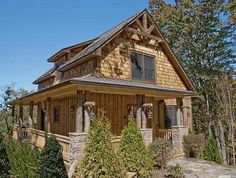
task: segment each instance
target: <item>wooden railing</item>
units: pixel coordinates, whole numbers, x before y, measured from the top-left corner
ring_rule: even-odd
[[[31,144],[41,149],[43,148],[46,142],[46,135],[48,138],[51,134],[52,135],[51,133],[47,134],[43,131],[31,128],[20,128],[16,125],[14,125],[13,128],[12,134],[12,138],[16,140],[21,139],[28,139],[30,143]],[[69,162],[69,137],[56,134],[53,134],[54,135],[55,135],[58,141],[61,145],[63,149],[63,155],[64,161]]]
[[[170,141],[172,138],[172,134],[171,129],[158,129],[158,138],[163,138],[165,140]]]

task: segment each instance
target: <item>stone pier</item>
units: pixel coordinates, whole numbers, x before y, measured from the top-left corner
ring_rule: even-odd
[[[176,154],[174,154],[178,157],[183,157],[184,155],[183,141],[183,137],[188,134],[188,128],[184,126],[172,126],[172,145],[173,149]]]

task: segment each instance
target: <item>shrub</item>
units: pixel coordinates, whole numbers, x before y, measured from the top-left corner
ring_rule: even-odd
[[[63,161],[62,148],[55,136],[50,136],[52,137],[49,137],[41,153],[41,156],[39,161],[38,172],[40,178],[66,178],[68,177],[67,174],[65,166]]]
[[[189,134],[185,136],[184,137],[184,149],[186,157],[197,158],[199,158],[200,157],[202,152],[204,148],[206,143],[205,138],[203,134]]]
[[[104,122],[104,118],[99,116],[95,119],[94,120],[91,126],[87,139],[88,143],[85,149],[85,154],[77,174],[75,174],[75,176],[82,177],[89,177],[98,178],[102,177],[107,178],[118,178],[125,177],[125,169],[122,164],[119,157],[115,154],[112,148],[112,144],[111,140],[112,138],[110,130],[110,125],[108,122]]]
[[[172,156],[171,149],[171,145],[170,141],[167,141],[161,138],[159,138],[153,142],[149,147],[154,157],[156,166],[161,169],[166,168],[168,162],[171,160]]]
[[[149,177],[154,164],[154,161],[153,161],[151,152],[146,148],[143,138],[134,121],[132,120],[128,123],[128,127],[124,128],[122,132],[121,141],[119,147],[119,152],[123,160],[125,167],[131,172],[138,172],[139,176],[142,177]]]
[[[10,177],[10,169],[11,169],[8,156],[5,143],[4,139],[2,134],[0,132],[0,177],[2,178],[6,178]]]
[[[182,169],[179,165],[180,164],[176,164],[176,165],[173,166],[173,165],[168,168],[168,172],[171,174],[167,177],[178,178],[184,178],[185,177]]]
[[[210,140],[209,140],[207,145],[203,151],[202,158],[209,161],[213,161],[219,164],[222,164],[223,162],[222,156],[221,155],[217,146],[216,140],[212,137],[211,136]]]
[[[11,175],[18,177],[36,178],[37,176],[37,169],[40,152],[36,149],[32,149],[30,144],[26,141],[18,143],[17,143],[13,140],[9,140],[8,144],[7,145],[7,149],[9,157],[11,168]]]

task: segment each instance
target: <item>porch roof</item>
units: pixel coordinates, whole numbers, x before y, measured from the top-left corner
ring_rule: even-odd
[[[42,100],[42,98],[57,96],[57,97],[62,96],[68,94],[76,94],[77,90],[86,90],[94,92],[113,93],[130,95],[128,94],[143,94],[152,96],[169,98],[189,96],[196,96],[197,93],[193,91],[184,90],[171,88],[161,87],[155,84],[151,83],[146,83],[130,80],[113,79],[100,77],[90,76],[85,76],[69,79],[45,89],[36,92],[9,102],[9,104],[27,104],[31,101],[35,101]]]

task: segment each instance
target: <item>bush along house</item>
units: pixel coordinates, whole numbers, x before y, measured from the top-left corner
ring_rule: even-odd
[[[40,148],[44,146],[46,137],[51,134],[55,135],[63,148],[64,161],[70,166],[82,154],[87,133],[90,127],[91,120],[95,117],[98,109],[103,109],[111,124],[112,133],[114,134],[114,146],[119,142],[119,136],[122,130],[127,124],[130,118],[136,119],[137,126],[140,130],[147,145],[159,137],[172,141],[173,149],[182,150],[182,138],[192,126],[192,120],[191,97],[196,95],[196,90],[190,80],[177,58],[173,53],[147,10],[144,10],[128,19],[94,39],[61,49],[47,60],[54,66],[33,82],[38,85],[38,91],[29,95],[15,100],[11,102],[14,117],[13,136],[14,139],[29,139],[30,143]],[[29,128],[25,129],[21,127],[23,116],[23,107],[29,107]],[[19,109],[19,116],[15,117],[15,109]],[[35,118],[33,113],[37,113]]]

